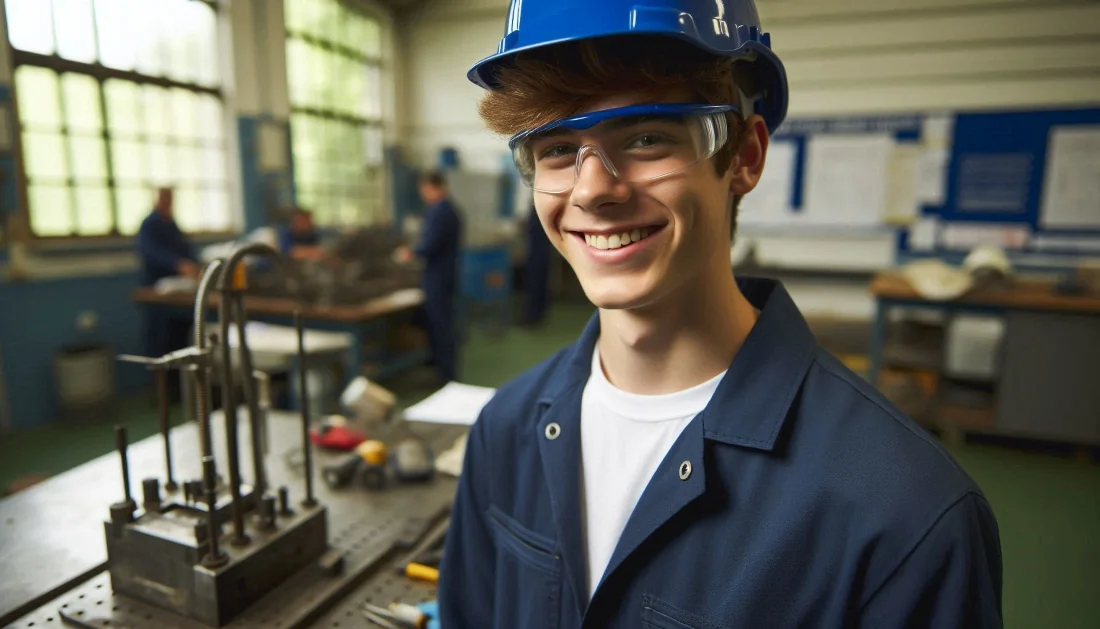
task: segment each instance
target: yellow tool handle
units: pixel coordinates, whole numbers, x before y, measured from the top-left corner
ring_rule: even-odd
[[[439,577],[439,570],[422,564],[414,563],[408,563],[406,567],[405,573],[407,577],[432,583],[438,583]]]

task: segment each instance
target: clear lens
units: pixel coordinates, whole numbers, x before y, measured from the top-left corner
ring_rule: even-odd
[[[587,130],[555,129],[525,138],[514,147],[513,155],[518,171],[527,183],[539,192],[562,193],[572,189],[581,170],[591,158],[596,158],[613,175],[631,182],[639,182],[657,179],[682,171],[714,155],[728,140],[725,113],[685,116],[663,116],[627,117],[608,120]]]

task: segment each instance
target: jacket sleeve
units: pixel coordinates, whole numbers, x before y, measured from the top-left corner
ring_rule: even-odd
[[[427,214],[419,242],[414,249],[415,253],[422,258],[431,258],[443,249],[449,238],[454,237],[452,233],[455,228],[454,213],[441,205],[435,208]]]
[[[1002,628],[1002,564],[997,524],[988,503],[978,493],[969,493],[946,511],[908,555],[862,607],[859,626],[880,629],[979,629]]]
[[[167,232],[167,228],[147,220],[141,227],[137,236],[137,245],[139,253],[148,265],[166,275],[176,275],[179,263],[184,257],[176,254],[166,241],[171,237]]]
[[[469,435],[445,544],[438,587],[439,617],[440,625],[448,629],[490,629],[493,625],[493,603],[495,584],[495,548],[486,520],[486,511],[488,507],[489,465],[490,460],[485,437],[485,410],[472,428]]]

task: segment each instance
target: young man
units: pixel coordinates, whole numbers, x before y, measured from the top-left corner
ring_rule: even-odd
[[[540,222],[599,310],[576,344],[500,389],[470,433],[438,589],[444,629],[811,627],[924,628],[1001,627],[1001,561],[995,517],[978,488],[935,441],[819,346],[784,288],[775,281],[733,279],[728,258],[739,199],[759,182],[770,136],[786,114],[786,77],[749,0],[600,0],[514,0],[499,53],[475,66],[470,78],[490,90],[480,109],[491,129],[509,135],[517,167],[533,188]]]

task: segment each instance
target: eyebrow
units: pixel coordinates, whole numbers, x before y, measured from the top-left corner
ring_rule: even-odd
[[[600,123],[593,128],[600,127],[604,130],[613,131],[634,126],[648,122],[665,122],[683,124],[683,118],[679,116],[646,114],[611,119]],[[536,138],[541,139],[551,138],[578,132],[585,130],[574,129],[564,126],[560,126],[534,135],[532,139]]]

